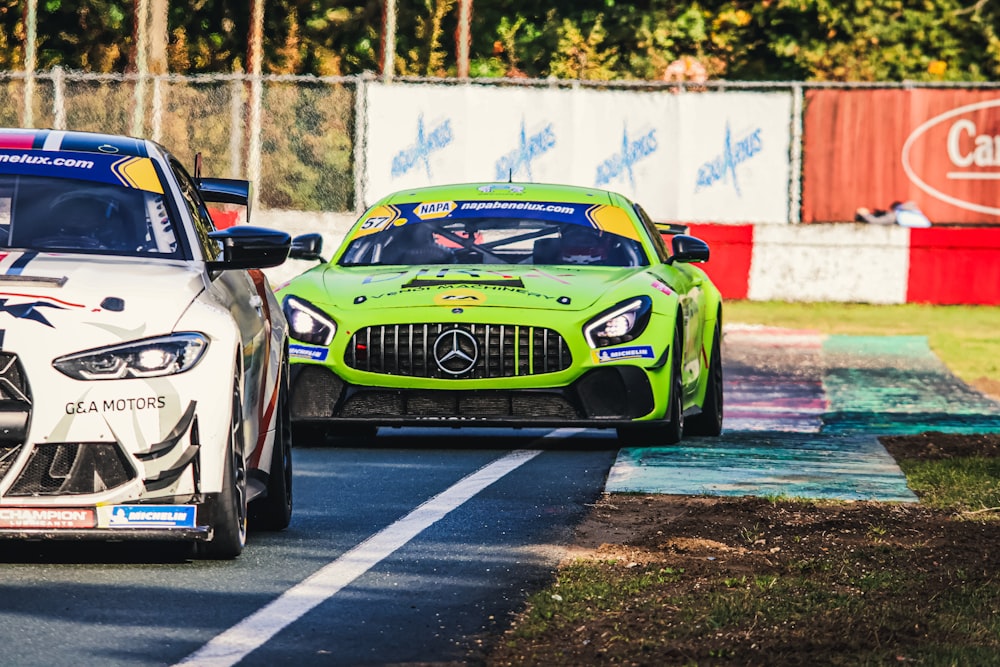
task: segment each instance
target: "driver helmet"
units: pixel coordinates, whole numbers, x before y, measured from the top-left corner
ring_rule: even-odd
[[[599,264],[607,260],[610,244],[610,236],[597,229],[580,225],[572,224],[567,226],[562,230],[561,253],[561,262],[568,264]]]

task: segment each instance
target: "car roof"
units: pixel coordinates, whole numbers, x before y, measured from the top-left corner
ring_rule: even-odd
[[[89,153],[114,154],[142,157],[150,157],[151,142],[143,139],[121,135],[117,135],[89,132],[46,129],[0,128],[0,149],[71,151]]]
[[[446,200],[460,200],[464,201],[523,200],[574,203],[589,203],[620,206],[624,205],[620,197],[606,190],[572,185],[528,183],[524,182],[478,182],[420,187],[401,190],[387,196],[377,203],[384,205]]]

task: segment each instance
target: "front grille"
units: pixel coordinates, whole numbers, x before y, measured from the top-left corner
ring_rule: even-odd
[[[21,448],[21,444],[8,444],[0,443],[0,480],[2,480],[16,459]]]
[[[290,408],[291,415],[295,418],[324,418],[333,416],[335,406],[343,391],[344,383],[325,367],[314,365],[297,365],[293,365]]]
[[[354,369],[376,373],[416,377],[454,379],[478,379],[536,375],[566,370],[572,363],[571,354],[562,336],[551,329],[516,325],[449,323],[385,325],[364,328],[354,334],[345,353],[345,364]],[[455,349],[461,353],[453,358],[451,366],[445,357]]]
[[[346,402],[338,416],[344,418],[369,418],[462,419],[474,420],[508,418],[523,420],[574,420],[582,418],[575,408],[562,396],[557,394],[513,392],[486,392],[443,390],[417,390],[399,391],[366,389],[353,394]]]
[[[115,443],[43,443],[35,446],[26,465],[8,492],[7,496],[29,496],[72,495],[96,493],[117,487],[128,482],[135,476],[120,448]]]
[[[16,355],[12,353],[0,351],[0,401],[7,400],[30,404],[30,393],[25,376]]]

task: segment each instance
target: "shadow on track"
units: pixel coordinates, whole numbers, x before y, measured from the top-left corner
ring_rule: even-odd
[[[331,448],[342,449],[360,448],[368,449],[459,450],[482,449],[499,450],[522,449],[535,449],[559,451],[603,451],[619,449],[622,445],[613,429],[502,428],[438,427],[380,427],[375,436],[359,436],[351,435],[340,437],[316,431],[294,436],[295,447],[305,449]],[[550,436],[554,431],[579,431],[566,435]]]

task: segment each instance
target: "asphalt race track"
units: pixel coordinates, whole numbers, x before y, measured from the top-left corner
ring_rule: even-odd
[[[242,557],[230,562],[197,562],[173,545],[0,542],[0,665],[378,665],[404,663],[477,663],[483,638],[503,631],[528,594],[548,582],[578,521],[604,489],[686,493],[814,495],[818,497],[891,497],[912,501],[877,441],[877,433],[1000,430],[1000,406],[951,377],[920,338],[864,339],[737,327],[726,333],[726,428],[721,438],[685,440],[681,447],[649,450],[623,448],[611,433],[597,430],[399,429],[380,433],[373,443],[345,440],[335,447],[298,447],[294,452],[296,509],[291,527],[280,534],[253,533]]]

